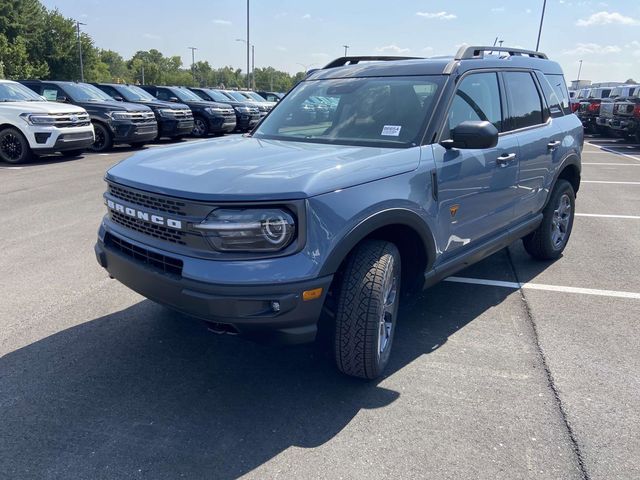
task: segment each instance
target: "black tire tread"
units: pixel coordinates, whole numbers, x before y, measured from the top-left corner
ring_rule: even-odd
[[[11,164],[15,164],[26,163],[34,159],[35,157],[28,142],[24,136],[21,131],[16,128],[12,127],[7,127],[0,130],[0,134],[9,131],[15,135],[22,140],[23,144],[26,148],[25,152],[21,159],[17,160],[9,160],[2,157],[0,160],[5,161]]]

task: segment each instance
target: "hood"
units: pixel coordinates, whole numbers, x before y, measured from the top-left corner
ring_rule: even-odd
[[[113,100],[111,101],[87,102],[75,102],[79,105],[85,108],[97,110],[120,111],[136,112],[137,111],[148,111],[151,109],[147,106],[140,104]]]
[[[68,104],[49,101],[27,101],[23,102],[3,102],[0,104],[3,109],[11,109],[18,110],[22,113],[86,113],[85,109],[75,105]]]
[[[189,109],[188,105],[181,103],[170,102],[159,100],[155,100],[150,101],[145,101],[135,102],[136,104],[146,106],[152,108],[175,109]]]
[[[189,107],[202,108],[210,107],[219,108],[225,108],[225,109],[229,107],[227,104],[210,101],[200,100],[202,101],[191,101],[185,102]]]
[[[107,179],[131,187],[186,199],[216,201],[242,201],[285,200],[305,198],[365,183],[414,170],[419,164],[420,148],[399,149],[333,145],[267,140],[239,136],[200,142],[141,152],[117,164],[107,172]]]

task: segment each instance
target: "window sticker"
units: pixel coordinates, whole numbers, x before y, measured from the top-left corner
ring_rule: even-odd
[[[382,130],[381,135],[384,136],[399,136],[401,130],[401,126],[393,125],[385,125]]]
[[[57,92],[56,90],[48,89],[44,89],[42,95],[49,101],[56,101],[57,99]]]

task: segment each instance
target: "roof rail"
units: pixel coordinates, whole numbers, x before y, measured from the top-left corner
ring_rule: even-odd
[[[507,47],[483,46],[474,46],[463,45],[459,49],[455,56],[455,60],[461,60],[479,58],[483,58],[486,51],[487,52],[505,52],[512,56],[528,56],[533,58],[548,59],[547,55],[541,52]]]
[[[406,60],[419,59],[422,57],[414,57],[392,56],[351,56],[347,57],[341,57],[334,60],[321,69],[326,69],[339,67],[347,65],[353,65],[357,64],[362,61],[387,61]]]

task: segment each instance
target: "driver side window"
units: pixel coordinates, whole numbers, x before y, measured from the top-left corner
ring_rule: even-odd
[[[467,76],[459,84],[448,115],[448,129],[445,129],[445,138],[450,138],[450,132],[464,121],[489,121],[500,131],[502,131],[502,111],[499,87],[496,73],[480,73]]]

